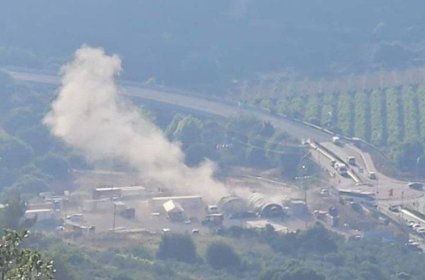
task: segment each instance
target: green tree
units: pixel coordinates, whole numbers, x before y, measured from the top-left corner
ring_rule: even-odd
[[[30,194],[39,194],[40,192],[47,191],[49,187],[49,185],[44,178],[30,174],[26,174],[28,175],[21,176],[14,185],[13,187],[18,191],[21,193]]]
[[[20,232],[6,230],[5,233],[0,242],[0,271],[2,280],[30,280],[34,279],[44,280],[53,279],[54,270],[53,267],[53,261],[45,261],[39,252],[29,249],[21,249],[20,245],[23,239],[29,235],[27,230]]]
[[[190,263],[194,263],[197,259],[196,247],[195,244],[190,236],[186,234],[181,234],[174,233],[168,234],[163,235],[160,243],[158,252],[157,253],[157,257],[160,259],[173,259],[179,261]]]
[[[250,115],[239,115],[235,117],[230,119],[226,126],[227,130],[230,135],[242,135],[247,136],[259,134],[264,129],[263,122],[254,116]]]
[[[182,144],[183,151],[187,148],[192,144],[201,142],[202,125],[201,121],[189,115],[183,118],[178,124],[176,129],[173,134],[173,139],[180,141]]]
[[[165,131],[165,135],[171,140],[174,140],[174,133],[176,130],[178,126],[180,121],[184,118],[184,116],[180,114],[175,114],[172,120],[168,125]]]
[[[20,194],[10,194],[5,200],[5,208],[0,211],[0,224],[3,229],[6,228],[14,230],[20,229],[25,222],[26,221],[22,221],[22,217],[23,217],[26,209],[25,202],[21,200]]]
[[[223,242],[214,242],[209,245],[207,249],[206,256],[207,261],[213,268],[217,269],[232,268],[236,268],[240,266],[241,262],[240,257],[236,253],[232,247],[227,244]]]
[[[20,107],[12,110],[7,116],[3,122],[3,126],[5,130],[11,134],[15,134],[18,130],[25,127],[29,127],[37,124],[39,121],[34,112],[30,107]]]
[[[8,138],[6,139],[0,140],[0,166],[5,166],[9,169],[17,169],[22,167],[28,164],[32,161],[33,157],[33,151],[30,146],[29,146],[22,141],[16,138]]]
[[[69,178],[70,174],[70,168],[66,159],[60,155],[56,154],[48,154],[44,156],[35,160],[35,163],[36,167],[40,168],[41,171],[59,180],[65,180]]]
[[[186,156],[185,160],[187,165],[190,166],[196,166],[200,164],[205,158],[213,159],[213,152],[206,144],[200,143],[195,143],[187,148],[185,152]]]
[[[11,76],[1,70],[0,72],[0,101],[1,99],[0,106],[0,115],[3,115],[3,112],[6,112],[9,106],[11,94],[11,89],[10,91],[9,86],[12,82]]]
[[[37,126],[25,127],[16,132],[16,136],[32,147],[36,155],[43,155],[48,152],[52,145],[52,139],[46,127],[41,125],[35,125]]]
[[[416,140],[412,140],[401,144],[394,147],[391,153],[392,156],[398,169],[404,171],[415,171],[417,166],[420,170],[419,171],[425,170],[425,160],[423,159],[424,151],[423,144]],[[419,157],[419,162],[417,161]]]
[[[299,265],[293,265],[292,267],[285,269],[281,270],[281,269],[263,272],[259,279],[263,280],[325,280],[324,276],[311,269],[305,268]]]

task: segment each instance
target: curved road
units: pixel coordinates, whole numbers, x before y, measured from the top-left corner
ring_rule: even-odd
[[[415,191],[408,188],[406,182],[402,182],[395,180],[377,172],[371,159],[370,155],[360,150],[350,143],[346,143],[341,147],[333,145],[330,141],[332,136],[324,132],[306,125],[276,115],[272,115],[260,109],[252,107],[240,107],[235,104],[228,103],[220,100],[208,98],[171,89],[161,88],[152,88],[142,85],[126,82],[121,82],[120,87],[122,94],[129,97],[152,101],[188,109],[205,114],[222,117],[231,117],[241,113],[247,113],[252,114],[265,121],[269,121],[277,128],[283,130],[296,137],[302,139],[313,139],[320,143],[332,152],[344,160],[349,156],[354,156],[357,161],[357,167],[349,167],[357,173],[364,183],[360,185],[342,177],[336,176],[334,184],[341,188],[373,192],[377,193],[378,200],[386,201],[391,204],[407,201],[417,200],[422,197],[422,192]],[[19,72],[8,71],[15,79],[29,82],[49,84],[56,86],[60,85],[60,78],[56,76]],[[329,160],[320,156],[317,152],[312,154],[316,161],[325,169],[332,171]],[[377,174],[378,180],[370,180],[367,176],[368,171],[372,171]],[[393,189],[393,196],[389,197],[389,191]]]

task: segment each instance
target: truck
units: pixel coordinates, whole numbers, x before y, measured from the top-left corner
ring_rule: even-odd
[[[341,141],[339,137],[335,136],[333,137],[332,138],[332,143],[336,145],[341,145]]]
[[[345,176],[347,175],[348,169],[347,171],[347,166],[345,164],[341,163],[336,163],[335,166],[335,168],[340,175]]]
[[[203,226],[212,227],[221,227],[223,223],[224,217],[224,215],[222,214],[208,214],[205,219],[201,221],[201,223]]]

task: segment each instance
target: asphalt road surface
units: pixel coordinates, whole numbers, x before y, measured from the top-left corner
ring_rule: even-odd
[[[423,192],[412,190],[407,187],[407,182],[402,182],[386,176],[378,172],[369,154],[362,151],[350,143],[346,143],[342,146],[337,146],[329,142],[332,136],[322,131],[292,120],[277,115],[273,115],[260,109],[248,106],[239,106],[235,103],[226,102],[221,100],[210,98],[206,98],[196,94],[159,87],[154,88],[128,82],[120,82],[120,88],[123,95],[133,99],[138,98],[146,100],[179,107],[202,113],[220,117],[230,117],[245,113],[254,115],[263,120],[271,122],[277,129],[283,130],[300,139],[313,139],[323,145],[343,160],[346,160],[348,156],[354,156],[357,162],[356,166],[350,166],[350,169],[356,172],[363,182],[362,184],[357,184],[353,181],[335,174],[335,179],[331,182],[339,188],[362,190],[376,193],[379,200],[387,201],[387,203],[399,204],[409,200],[418,200],[418,203],[425,205],[425,200],[423,201]],[[41,83],[60,86],[60,78],[57,76],[45,75],[32,73],[16,72],[8,71],[17,80],[37,83]],[[319,155],[312,157],[326,170],[332,172],[330,165],[330,161]],[[377,180],[372,180],[368,178],[368,172],[375,172],[377,176]],[[391,190],[393,191],[393,195],[389,196]]]

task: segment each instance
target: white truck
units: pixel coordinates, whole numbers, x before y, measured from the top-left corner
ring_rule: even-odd
[[[340,175],[345,176],[347,175],[348,169],[347,171],[347,167],[344,163],[340,163],[338,161],[335,165],[335,168]]]
[[[332,138],[332,143],[336,145],[340,145],[341,143],[341,139],[339,137],[335,136],[333,137]]]
[[[348,164],[355,166],[356,164],[356,162],[355,157],[351,156],[350,156],[347,158]]]

